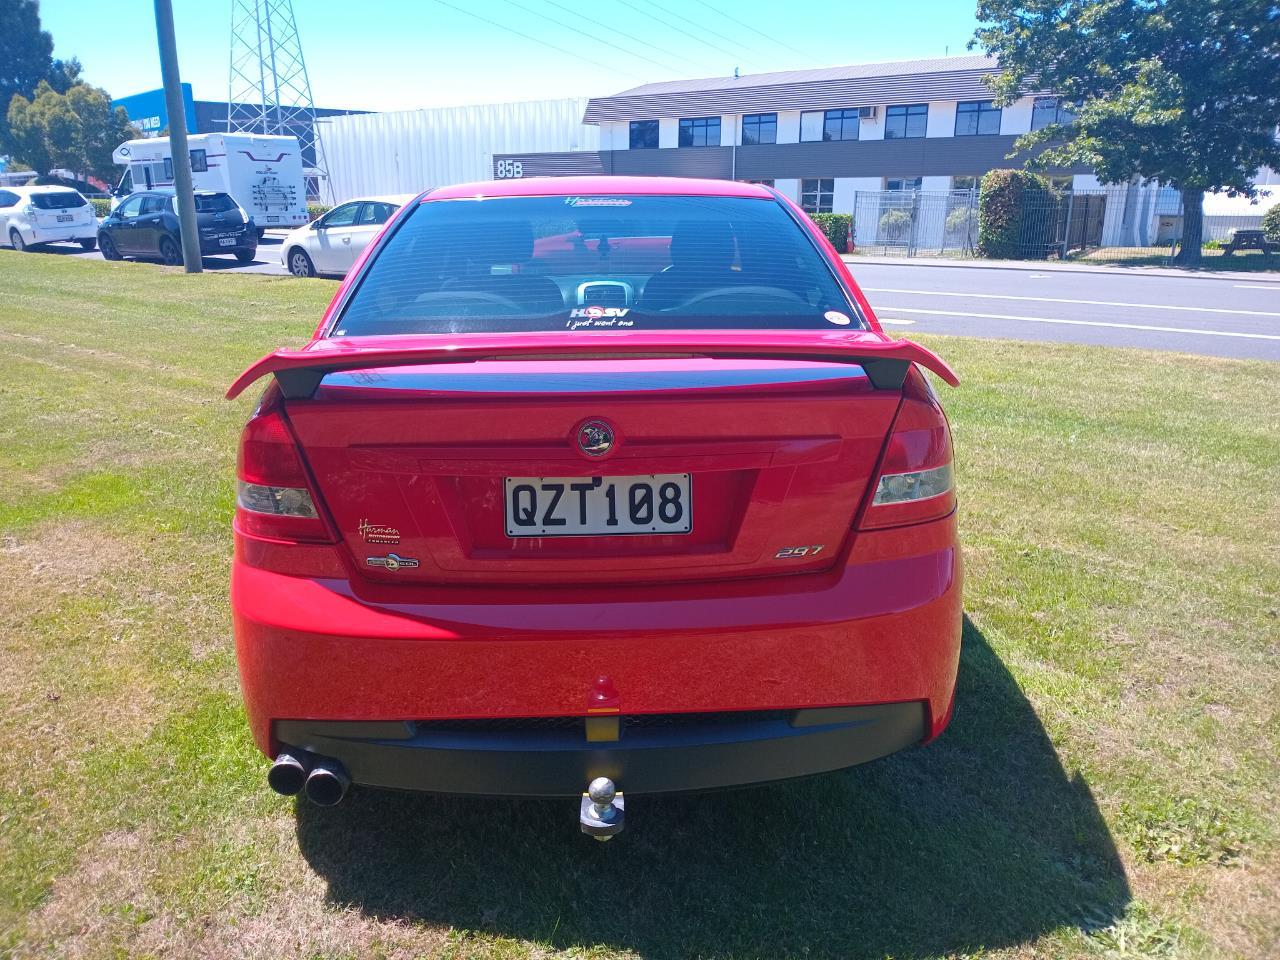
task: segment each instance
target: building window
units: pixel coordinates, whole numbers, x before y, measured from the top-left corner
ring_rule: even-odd
[[[955,129],[955,136],[994,135],[1000,133],[1001,109],[990,100],[959,102],[957,109]]]
[[[905,138],[920,138],[926,135],[928,108],[927,104],[889,105],[886,115],[884,139]]]
[[[801,184],[801,206],[808,213],[831,213],[833,206],[834,179],[802,179]]]
[[[885,183],[885,189],[889,191],[920,191],[922,184],[922,177],[915,177],[913,178],[886,178]]]
[[[721,117],[713,117],[680,119],[678,146],[683,147],[696,147],[719,146],[721,141]]]
[[[859,118],[857,109],[842,109],[840,110],[814,111],[803,112],[801,116],[801,137],[801,142],[855,140],[859,140]]]
[[[630,149],[657,149],[659,145],[659,122],[655,120],[630,121],[629,134],[629,143]]]
[[[954,191],[972,191],[978,189],[980,185],[980,178],[976,176],[955,176],[951,178],[951,189]]]
[[[1074,177],[1071,175],[1053,175],[1048,177],[1050,186],[1053,190],[1063,192],[1074,190]]]
[[[742,119],[742,134],[741,141],[743,145],[766,144],[776,144],[777,118],[777,113],[766,113],[762,114],[744,115]]]
[[[1031,123],[1031,130],[1038,130],[1053,124],[1063,124],[1071,122],[1075,117],[1074,113],[1062,106],[1060,98],[1056,97],[1035,97],[1033,104],[1033,109]]]

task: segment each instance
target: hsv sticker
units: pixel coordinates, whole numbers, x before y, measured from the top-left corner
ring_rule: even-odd
[[[634,327],[634,321],[625,319],[631,308],[592,306],[586,307],[572,309],[569,314],[570,319],[566,321],[566,327],[571,330],[588,328],[595,329],[605,329],[619,327]]]
[[[630,308],[591,306],[582,308],[576,308],[570,311],[570,317],[575,318],[585,317],[595,319],[607,317],[613,317],[620,318],[624,317],[630,312]]]
[[[852,319],[847,315],[838,311],[832,310],[827,312],[823,315],[827,321],[833,324],[840,325],[849,325]]]

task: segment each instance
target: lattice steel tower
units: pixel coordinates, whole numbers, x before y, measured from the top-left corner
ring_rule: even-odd
[[[330,192],[322,140],[316,121],[315,108],[291,0],[231,0],[232,7],[227,131],[296,136],[301,146],[303,163],[308,175],[308,191],[319,195],[328,196]]]

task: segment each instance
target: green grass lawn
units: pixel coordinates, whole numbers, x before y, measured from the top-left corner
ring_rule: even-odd
[[[185,276],[175,269],[0,252],[0,703],[0,957],[575,957],[603,958],[1280,957],[1280,365],[1084,347],[924,337],[961,371],[963,387],[944,391],[957,441],[968,615],[955,721],[939,743],[838,775],[747,791],[632,803],[627,834],[606,846],[579,836],[572,804],[441,799],[357,791],[340,807],[325,811],[272,795],[241,715],[226,598],[235,440],[254,398],[224,402],[222,390],[248,362],[278,344],[303,342],[334,289],[332,283],[250,275]]]

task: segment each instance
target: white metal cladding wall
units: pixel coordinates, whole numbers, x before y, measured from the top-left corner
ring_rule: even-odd
[[[344,116],[323,120],[322,137],[334,203],[360,196],[416,192],[431,187],[493,178],[492,156],[496,153],[596,150],[599,146],[599,128],[582,124],[587,98],[490,104]]]

